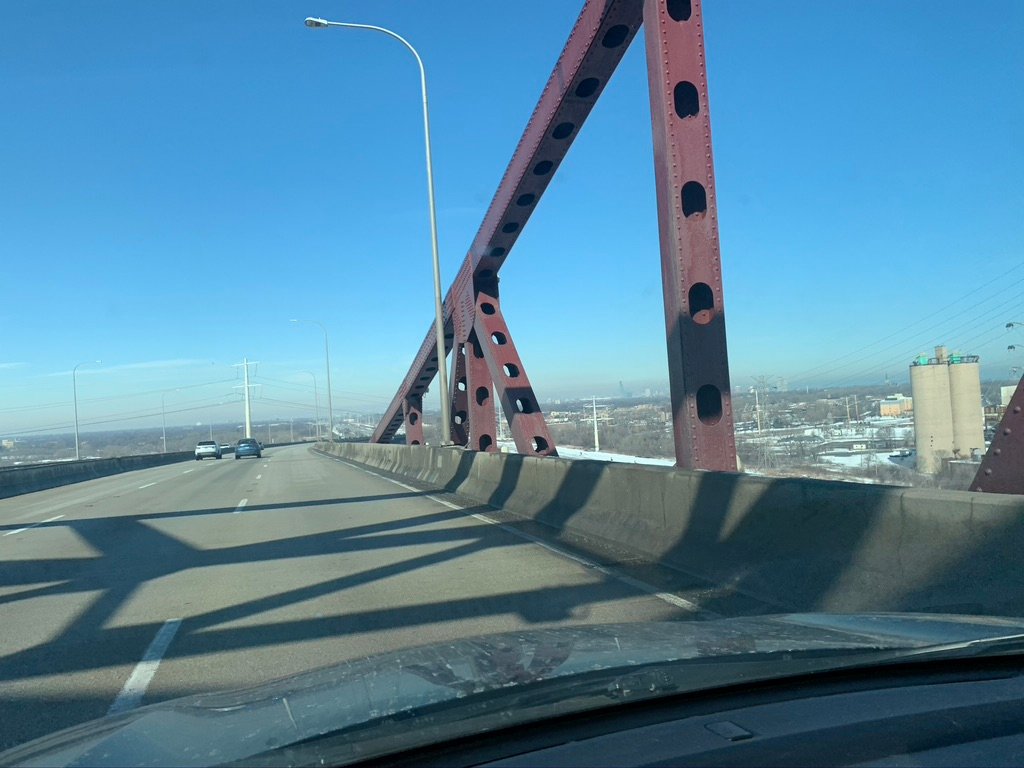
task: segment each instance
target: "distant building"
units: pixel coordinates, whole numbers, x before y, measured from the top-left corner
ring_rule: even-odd
[[[901,417],[913,412],[913,398],[904,396],[901,392],[886,397],[879,402],[879,415],[883,417]]]
[[[982,408],[979,357],[971,355],[949,354],[944,346],[935,348],[935,357],[920,356],[911,363],[910,374],[912,388],[917,471],[934,474],[941,470],[943,459],[968,459],[984,452],[984,416]]]
[[[1017,389],[1017,385],[1011,385],[1009,386],[1002,386],[1000,389],[1000,403],[1003,408],[1009,405],[1010,400]]]
[[[3,439],[0,443],[3,449],[7,450],[11,450],[15,448],[15,441],[12,439]]]

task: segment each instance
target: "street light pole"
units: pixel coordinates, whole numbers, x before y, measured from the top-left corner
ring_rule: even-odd
[[[165,407],[165,399],[166,391],[161,392],[161,406],[162,428],[162,453],[166,454],[166,430]]]
[[[73,378],[73,398],[74,420],[75,442],[75,456],[76,460],[80,460],[79,423],[78,417],[77,394],[77,370],[80,366],[92,363],[99,364],[99,360],[94,361],[87,361],[76,364],[73,368],[72,374]]]
[[[320,416],[319,405],[318,388],[316,376],[312,371],[303,371],[301,372],[306,373],[312,377],[314,389],[314,408],[316,423],[316,437],[319,442],[320,436]]]
[[[330,360],[329,353],[329,343],[328,334],[325,326],[320,321],[291,319],[290,322],[297,323],[304,322],[314,324],[319,326],[324,334],[325,354],[325,358],[327,370],[327,395],[329,415],[328,416],[329,428],[328,441],[333,443],[334,439],[333,426],[333,409]]]
[[[446,360],[446,349],[444,335],[443,303],[442,299],[436,210],[433,178],[427,84],[424,64],[416,49],[406,40],[395,32],[379,26],[330,21],[318,18],[305,18],[305,26],[312,28],[336,27],[369,30],[383,33],[402,43],[413,55],[420,69],[425,144],[429,210],[432,246],[437,364],[441,405],[441,445],[451,445],[451,421]]]

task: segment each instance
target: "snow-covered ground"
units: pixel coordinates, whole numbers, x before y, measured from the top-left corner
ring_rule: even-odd
[[[859,453],[847,455],[825,454],[819,455],[819,463],[855,469],[867,469],[873,466],[881,465],[897,466],[888,459],[892,451]]]
[[[559,446],[557,449],[559,457],[571,459],[585,459],[621,463],[642,464],[664,466],[674,466],[674,459],[668,459],[640,457],[624,454],[606,452]],[[515,452],[515,444],[511,441],[499,440],[498,445],[503,452]]]

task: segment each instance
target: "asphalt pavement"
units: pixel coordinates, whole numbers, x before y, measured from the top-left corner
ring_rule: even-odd
[[[208,460],[142,470],[0,501],[0,749],[106,714],[177,696],[247,686],[364,655],[458,637],[542,626],[703,618],[692,596],[669,591],[499,523],[487,508],[465,508],[451,500],[312,452],[306,445],[267,449],[262,459]]]

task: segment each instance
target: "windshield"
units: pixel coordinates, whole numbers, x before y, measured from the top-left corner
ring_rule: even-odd
[[[692,625],[750,616],[905,613],[1012,620],[1024,614],[1019,582],[1024,390],[1024,245],[1019,186],[1024,173],[1024,102],[1019,97],[1024,4],[993,0],[952,12],[918,0],[861,4],[689,2],[353,3],[153,3],[8,0],[0,5],[0,247],[6,288],[0,314],[0,751],[91,720],[186,696],[213,696],[380,654],[504,633],[666,622]],[[557,644],[524,664],[511,686],[544,680],[560,663]],[[732,632],[701,640],[708,655],[756,648],[759,639]],[[940,621],[914,647],[960,636]],[[473,693],[469,667],[451,676]]]

